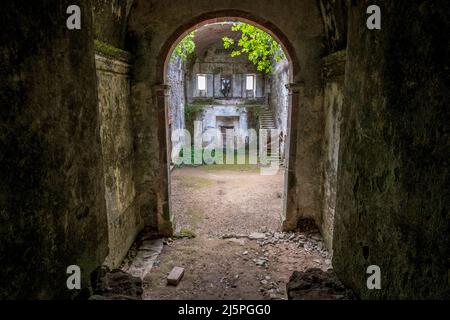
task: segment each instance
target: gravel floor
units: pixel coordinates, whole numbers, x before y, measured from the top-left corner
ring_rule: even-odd
[[[262,176],[256,168],[229,171],[205,167],[175,169],[172,173],[171,182],[171,209],[176,219],[177,231],[188,230],[196,234],[196,238],[166,239],[162,252],[153,268],[144,281],[143,299],[286,299],[286,285],[294,270],[304,271],[314,267],[326,271],[330,266],[330,259],[317,230],[304,232],[288,233],[280,232],[280,217],[283,205],[282,197],[284,176],[282,172],[274,176]],[[174,266],[184,267],[185,273],[180,283],[176,286],[167,285],[167,275]],[[257,232],[256,237],[248,236]]]

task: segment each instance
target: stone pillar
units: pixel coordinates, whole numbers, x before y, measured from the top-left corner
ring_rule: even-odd
[[[157,229],[159,234],[163,236],[171,236],[173,233],[173,229],[172,218],[170,212],[170,185],[168,159],[169,153],[168,147],[169,145],[170,133],[167,125],[168,113],[168,99],[170,86],[166,84],[163,84],[154,86],[157,106],[158,130],[158,139],[160,147],[158,150],[159,152],[159,163],[160,167],[159,174],[160,178],[156,182],[158,186],[155,189],[157,204]]]
[[[289,133],[287,137],[285,154],[289,155],[286,163],[287,169],[285,172],[285,180],[284,197],[286,200],[284,203],[284,214],[282,228],[286,231],[295,229],[298,221],[298,203],[297,199],[298,195],[297,188],[298,184],[296,172],[297,164],[296,162],[297,158],[297,152],[298,130],[297,123],[299,104],[300,106],[300,96],[304,89],[304,83],[294,83],[286,85],[286,87],[289,91],[290,109],[288,116],[287,126]]]

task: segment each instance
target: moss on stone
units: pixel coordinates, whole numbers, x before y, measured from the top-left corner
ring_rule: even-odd
[[[331,63],[344,60],[345,61],[347,54],[347,50],[345,49],[330,54],[324,57],[325,63]]]
[[[121,60],[128,61],[130,56],[128,52],[101,41],[99,40],[94,40],[94,45],[96,53]]]
[[[189,239],[197,237],[196,236],[196,234],[192,231],[188,229],[184,228],[182,228],[179,233],[175,234],[174,237],[176,239],[189,238]]]

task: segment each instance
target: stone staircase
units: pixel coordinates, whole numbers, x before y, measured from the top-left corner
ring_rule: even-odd
[[[270,130],[277,129],[273,115],[269,108],[265,106],[261,108],[260,119],[260,129],[264,129],[268,130],[268,140],[267,147],[268,161],[271,162],[278,161],[279,165],[283,163],[283,158],[282,160],[281,152],[278,152],[278,154],[272,154],[271,150],[270,135]]]

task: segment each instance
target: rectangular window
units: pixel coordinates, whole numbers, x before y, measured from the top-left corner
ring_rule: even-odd
[[[200,91],[206,91],[206,75],[198,75],[197,78],[197,89]]]
[[[247,75],[246,78],[246,90],[251,91],[253,91],[255,87],[255,84],[254,86],[255,79],[254,75]]]

